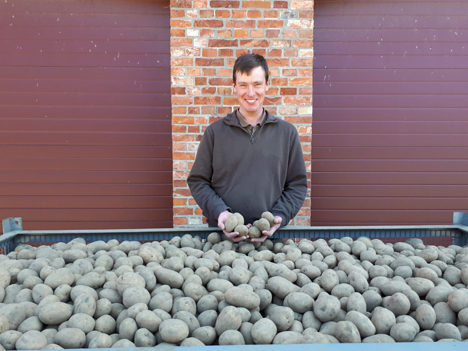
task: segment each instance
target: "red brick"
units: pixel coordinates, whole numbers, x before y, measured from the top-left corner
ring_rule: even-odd
[[[279,17],[278,11],[276,10],[268,10],[264,11],[264,18],[275,18],[275,19]]]
[[[313,32],[314,34],[313,30],[299,30],[299,36],[300,38],[313,39]]]
[[[299,116],[295,116],[293,117],[285,117],[285,120],[293,124],[311,124],[312,122],[312,117],[310,116],[303,116],[305,117]]]
[[[288,79],[286,78],[273,78],[272,81],[272,85],[275,86],[287,86],[288,84]]]
[[[200,107],[198,106],[190,106],[188,109],[188,114],[200,114]]]
[[[299,94],[302,95],[309,95],[311,96],[313,92],[312,87],[307,87],[309,88],[300,88],[299,90]]]
[[[211,47],[237,47],[238,45],[238,40],[232,40],[214,39],[210,39],[208,45]],[[224,59],[223,61],[223,66],[224,64]]]
[[[219,56],[217,54],[217,49],[203,49],[203,55],[201,56],[206,57],[215,57]]]
[[[188,95],[197,95],[197,96],[201,94],[201,90],[200,87],[188,87],[187,90]]]
[[[200,10],[199,13],[200,18],[213,18],[215,13],[214,10]]]
[[[171,45],[171,47],[186,46],[192,46],[193,42],[191,38],[172,38],[170,39]]]
[[[203,124],[207,124],[208,122],[208,118],[206,117],[198,117],[196,118],[195,119],[195,124],[199,125]],[[193,150],[193,147],[192,148]]]
[[[187,126],[183,125],[172,125],[172,132],[175,133],[186,133],[187,131]]]
[[[200,96],[194,98],[194,102],[196,105],[215,104],[220,104],[221,102],[221,97],[217,96]]]
[[[217,87],[217,93],[220,95],[232,95],[233,91],[232,93],[232,88],[223,87],[219,87],[218,89]]]
[[[313,9],[314,7],[314,1],[312,0],[292,0],[291,7],[291,8],[296,9]]]
[[[175,124],[193,124],[194,122],[194,117],[186,116],[173,116],[172,119],[172,123]]]
[[[231,49],[219,49],[218,54],[219,57],[232,57],[233,55],[233,50]]]
[[[172,113],[173,115],[178,114],[185,114],[187,109],[185,108],[187,107],[181,106],[173,106],[172,109]]]
[[[262,49],[256,48],[252,50],[253,55],[254,54],[258,54],[261,55],[265,57],[266,55],[266,49]]]
[[[192,198],[189,198],[188,200],[188,204],[191,205],[197,205],[196,201]]]
[[[312,86],[312,79],[310,78],[291,78],[289,81],[291,86]]]
[[[285,104],[298,105],[311,105],[312,103],[312,96],[298,96],[294,97],[286,96],[288,97],[284,97],[284,102]]]
[[[201,75],[201,68],[197,67],[189,67],[191,68],[187,68],[187,73],[185,73],[189,76],[197,76]]]
[[[237,105],[238,103],[238,101],[236,97],[224,97],[224,105]]]
[[[226,78],[210,78],[209,80],[209,84],[215,86],[227,86],[232,85],[232,79]]]
[[[298,56],[298,52],[297,49],[285,49],[283,53],[283,56],[286,57],[296,57]]]
[[[198,1],[193,1],[193,8],[206,8],[208,7],[207,0],[202,0]]]
[[[173,143],[172,146],[174,151],[187,151],[187,143]]]
[[[310,48],[314,47],[313,46],[313,40],[293,40],[292,43],[293,43],[293,47]]]
[[[249,39],[251,40],[240,40],[240,46],[243,47],[269,47],[269,43],[270,44],[268,40],[255,40]]]
[[[284,115],[296,114],[298,109],[296,108],[298,107],[290,106],[283,106],[281,107],[280,108],[280,113]]]
[[[181,75],[185,75],[185,68],[176,67],[172,67],[171,70],[171,75],[174,76]]]
[[[277,95],[279,90],[279,88],[275,87],[270,87],[266,94],[266,95],[273,96]]]
[[[271,114],[277,116],[277,107],[275,106],[266,106],[265,109]]]
[[[249,32],[248,30],[240,29],[235,29],[234,32],[234,37],[237,38],[247,38],[249,36]]]
[[[183,198],[174,198],[173,201],[173,206],[186,206],[187,204],[187,199]]]
[[[172,96],[171,101],[173,105],[189,105],[193,103],[193,101],[191,97],[183,96]]]
[[[172,138],[174,142],[177,141],[193,141],[195,140],[195,136],[194,135],[180,134],[173,134]]]
[[[297,69],[283,69],[282,73],[283,73],[284,76],[288,76],[289,77],[293,76],[297,76],[297,71],[298,73]]]
[[[182,9],[180,10],[171,10],[170,14],[170,18],[182,18],[186,16],[185,12],[186,11]]]
[[[232,18],[245,18],[246,16],[246,11],[244,10],[233,10],[232,13]]]
[[[198,215],[203,215],[203,211],[198,207],[196,208],[195,209],[195,214]]]
[[[214,87],[203,87],[201,93],[204,95],[211,95],[216,93],[216,88]]]
[[[191,152],[173,152],[173,159],[176,160],[195,160],[195,153]]]
[[[281,105],[282,103],[282,98],[280,97],[276,97],[272,98],[268,97],[265,97],[265,101],[264,99],[266,105]]]
[[[216,75],[216,69],[212,68],[207,68],[203,69],[203,75],[206,76],[212,76]]]
[[[314,17],[314,11],[312,10],[301,10],[303,11],[299,11],[299,18],[302,19],[313,19]]]
[[[201,49],[199,48],[187,48],[186,51],[186,55],[189,56],[200,56],[201,54]]]
[[[304,77],[311,77],[313,76],[313,72],[311,68],[307,69],[300,69],[298,70],[299,76]]]
[[[200,29],[200,37],[205,37],[203,38],[210,37],[215,37],[215,30],[211,29]]]
[[[267,60],[269,66],[276,67],[282,67],[289,66],[289,60],[287,59],[276,58],[272,58]]]
[[[287,9],[288,7],[288,1],[274,1],[273,6],[275,8],[282,8]]]
[[[218,69],[218,76],[223,76],[223,77],[227,76],[228,77],[232,77],[232,69],[230,68],[222,68]],[[230,67],[232,67],[232,65],[227,65]]]
[[[234,35],[232,35],[232,30],[224,29],[222,30],[218,30],[218,37],[221,38],[230,38]]]
[[[280,94],[283,95],[296,95],[297,93],[297,88],[281,88],[280,90]]]
[[[195,65],[200,66],[224,66],[224,59],[220,58],[216,59],[212,59],[196,58],[195,61]]]
[[[268,56],[271,57],[281,57],[282,53],[282,50],[278,49],[270,49],[268,52]]]
[[[270,77],[279,77],[280,75],[280,69],[278,68],[270,68]]]
[[[255,20],[227,20],[226,23],[226,28],[238,28],[242,29],[251,28],[255,28]]]
[[[297,30],[290,30],[284,29],[283,32],[283,37],[286,38],[297,38]]]
[[[229,18],[231,16],[231,12],[228,10],[217,10],[216,13],[216,17],[219,18]]]
[[[170,24],[171,28],[188,28],[192,26],[192,21],[190,20],[176,20],[171,19]]]
[[[187,225],[188,223],[188,219],[185,217],[173,217],[173,224],[176,225]]]
[[[192,0],[171,0],[170,3],[171,8],[192,8]]]
[[[269,38],[278,38],[280,34],[280,30],[274,29],[276,30],[267,30],[266,33],[266,37]]]
[[[223,21],[221,20],[195,20],[194,23],[194,27],[203,27],[216,28],[223,27]]]
[[[302,19],[300,20],[296,20],[290,19],[287,24],[288,29],[289,28],[302,29],[312,29],[313,27],[313,20],[306,20]]]
[[[185,37],[185,29],[171,29],[170,33],[171,37]]]
[[[298,67],[312,67],[313,61],[313,59],[292,59],[291,64],[291,66]]]
[[[214,106],[203,106],[201,107],[202,109],[202,114],[214,114],[216,111],[216,107]]]
[[[262,16],[262,15],[261,11],[255,10],[251,10],[253,11],[248,11],[247,13],[247,17],[250,18],[261,18]],[[182,15],[181,17],[183,17]]]
[[[284,21],[282,20],[259,20],[258,23],[258,28],[282,28],[284,24]]]
[[[171,87],[171,94],[174,95],[185,95],[186,91],[187,90],[183,87]]]
[[[265,36],[264,30],[251,30],[250,32],[250,36],[253,38],[264,38]]]
[[[210,7],[213,8],[239,8],[240,6],[240,1],[210,1]]]
[[[264,9],[267,8],[267,9],[271,8],[271,2],[269,1],[243,1],[242,7],[245,8],[260,8]]]
[[[198,126],[188,126],[188,133],[199,133],[200,131],[200,127]]]

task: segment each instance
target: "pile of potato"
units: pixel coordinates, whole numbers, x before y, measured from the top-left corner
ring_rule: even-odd
[[[219,233],[211,233],[206,242],[187,234],[169,241],[141,243],[134,241],[99,241],[87,243],[81,237],[71,241],[37,248],[27,245],[18,246],[15,251],[0,257],[0,348],[26,350],[71,348],[150,347],[157,345],[220,345],[322,343],[468,341],[468,247],[451,246],[441,247],[426,245],[419,239],[412,239],[391,245],[377,239],[344,237],[340,239],[275,242],[268,240],[262,244],[245,242],[238,243],[222,240]]]

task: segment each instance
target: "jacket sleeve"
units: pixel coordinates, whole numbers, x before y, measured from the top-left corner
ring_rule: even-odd
[[[214,144],[213,135],[210,129],[207,129],[204,134],[202,140],[199,145],[195,161],[189,175],[187,182],[193,197],[203,212],[204,216],[217,222],[220,213],[230,209],[212,187],[211,183],[213,171],[213,166],[212,162],[213,158],[213,148]]]
[[[295,129],[292,139],[287,167],[288,167],[286,181],[283,189],[282,194],[270,211],[273,215],[282,217],[282,222],[281,226],[287,225],[297,214],[303,205],[307,192],[307,174],[302,149],[298,134]]]

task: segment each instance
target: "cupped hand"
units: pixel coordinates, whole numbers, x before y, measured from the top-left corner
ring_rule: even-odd
[[[234,214],[228,211],[224,211],[219,215],[218,220],[218,226],[228,238],[234,242],[238,242],[244,240],[248,238],[248,236],[239,236],[239,232],[227,232],[225,229],[225,223],[228,217],[229,217]]]
[[[282,221],[282,217],[278,216],[275,216],[274,221],[275,224],[267,231],[262,231],[262,236],[261,236],[258,238],[253,238],[252,237],[251,242],[263,242],[268,238],[272,236],[276,231],[276,230],[280,228]]]

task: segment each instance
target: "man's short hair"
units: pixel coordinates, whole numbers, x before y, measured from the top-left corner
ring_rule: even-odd
[[[265,59],[262,55],[246,53],[238,57],[234,65],[233,70],[233,79],[234,85],[236,82],[236,76],[237,72],[244,74],[250,75],[252,70],[257,67],[262,67],[265,73],[265,79],[267,83],[269,79],[269,72],[268,65]]]

